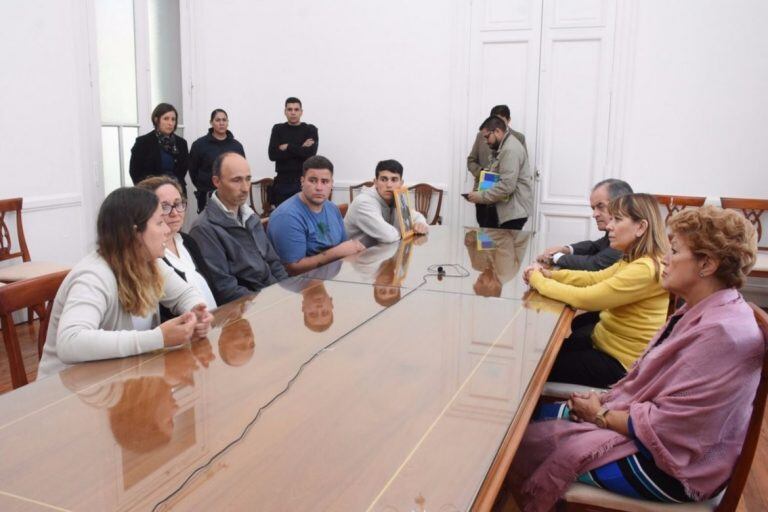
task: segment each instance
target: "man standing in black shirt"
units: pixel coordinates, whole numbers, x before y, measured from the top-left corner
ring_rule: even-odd
[[[274,125],[272,129],[268,150],[270,160],[276,162],[275,167],[276,175],[272,191],[272,202],[275,207],[301,190],[300,183],[303,162],[308,158],[317,154],[318,146],[318,129],[313,125],[300,122],[303,111],[301,101],[294,97],[289,97],[285,102],[285,114],[287,122]]]

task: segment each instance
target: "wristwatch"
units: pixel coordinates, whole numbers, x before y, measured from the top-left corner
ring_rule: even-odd
[[[603,428],[607,428],[607,423],[606,416],[609,411],[608,407],[602,406],[595,415],[594,422],[598,427]]]

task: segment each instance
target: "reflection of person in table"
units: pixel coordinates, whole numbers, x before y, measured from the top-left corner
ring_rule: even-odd
[[[488,297],[500,297],[503,285],[517,275],[524,258],[531,234],[527,232],[508,230],[488,230],[483,232],[493,241],[494,248],[490,250],[477,250],[477,230],[472,230],[465,233],[465,243],[472,268],[480,272],[473,288],[477,295]]]
[[[242,318],[224,326],[220,335],[218,343],[219,349],[219,354],[224,362],[230,366],[240,366],[246,363],[253,357],[255,349],[255,342],[253,330],[249,321]]]
[[[322,332],[328,329],[332,324],[334,319],[333,314],[333,300],[328,293],[322,281],[318,280],[313,280],[308,286],[301,291],[303,297],[302,302],[302,310],[304,323],[306,327],[315,332]]]
[[[376,274],[373,288],[374,298],[378,304],[388,307],[398,302],[401,298],[401,290],[398,284],[398,274],[397,255],[391,258],[382,262]]]
[[[116,440],[120,446],[135,453],[147,453],[170,442],[174,427],[173,418],[179,408],[173,396],[171,385],[160,377],[143,377],[136,379],[129,379],[123,383],[121,399],[108,412],[110,426]]]

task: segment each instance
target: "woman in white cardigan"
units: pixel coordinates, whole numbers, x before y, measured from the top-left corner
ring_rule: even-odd
[[[163,218],[162,210],[154,193],[136,188],[120,188],[109,194],[100,208],[97,224],[97,250],[88,255],[75,266],[61,285],[54,302],[44,348],[38,371],[38,378],[54,375],[72,363],[130,356],[166,347],[180,345],[206,336],[212,318],[201,295],[166,265],[157,263],[163,255],[170,230]],[[159,324],[158,303],[167,307],[180,316]]]

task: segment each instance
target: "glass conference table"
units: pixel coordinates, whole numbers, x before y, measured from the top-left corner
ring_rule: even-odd
[[[255,295],[218,308],[210,338],[185,347],[127,358],[78,365],[0,397],[0,511],[82,510],[332,510],[421,511],[487,510],[491,508],[572,316],[572,309],[525,291],[519,273],[531,256],[531,234],[521,232],[478,233],[437,227],[427,238],[368,251],[302,277],[274,285]]]

